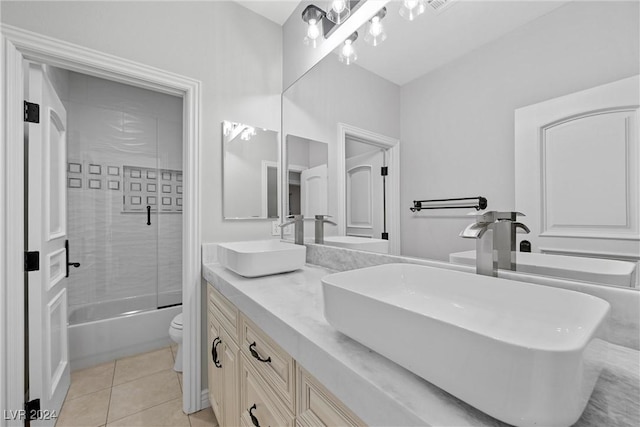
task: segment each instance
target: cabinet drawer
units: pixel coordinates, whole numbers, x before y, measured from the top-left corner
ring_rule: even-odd
[[[242,352],[247,356],[249,361],[259,373],[273,389],[273,391],[285,404],[292,412],[295,411],[295,366],[294,359],[248,319],[242,314],[241,321]],[[257,358],[259,358],[268,361],[262,361]]]
[[[239,405],[241,425],[251,427],[255,425],[252,421],[251,414],[255,417],[258,424],[262,427],[275,427],[280,426],[293,427],[294,423],[293,413],[287,409],[279,399],[274,397],[271,389],[257,372],[246,356],[240,351],[240,407]]]
[[[296,423],[298,427],[337,426],[365,426],[365,424],[347,408],[321,384],[301,367],[299,367],[297,374],[298,381],[297,386],[297,418]]]
[[[208,286],[208,307],[218,319],[222,326],[233,340],[238,344],[239,332],[239,313],[238,309],[210,284]]]

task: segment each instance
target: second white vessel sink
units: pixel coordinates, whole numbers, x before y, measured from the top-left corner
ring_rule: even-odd
[[[515,426],[569,426],[576,422],[585,408],[603,365],[607,344],[603,339],[610,307],[604,300],[577,292],[430,267],[407,264],[387,264],[328,275],[322,279],[325,317],[333,327],[493,417]]]
[[[255,241],[231,242],[218,244],[218,260],[223,266],[244,277],[256,277],[292,271],[302,268],[306,260],[306,247],[276,240],[259,240]]]
[[[387,254],[389,253],[389,244],[388,240],[372,238],[367,238],[352,236],[326,236],[324,239],[325,244],[329,246],[333,246],[378,253]]]
[[[516,270],[521,272],[597,283],[627,287],[637,287],[636,264],[631,262],[593,258],[536,253],[516,252]],[[465,251],[450,254],[448,260],[452,263],[466,265],[475,265],[476,255],[475,251]]]

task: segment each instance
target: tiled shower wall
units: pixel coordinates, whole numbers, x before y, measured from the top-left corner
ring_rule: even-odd
[[[81,262],[81,267],[72,270],[68,281],[70,313],[79,306],[129,299],[141,301],[134,309],[147,309],[181,302],[181,261],[182,225],[181,205],[182,135],[182,99],[76,73],[68,72],[67,85],[58,85],[60,95],[67,110],[68,142],[68,236],[70,243],[70,261]],[[172,208],[160,213],[155,205],[152,209],[151,225],[147,225],[146,203],[152,195],[144,192],[143,209],[131,212],[125,201],[137,196],[131,180],[123,174],[135,171],[154,171],[157,181],[157,200],[162,200],[162,188],[170,193]],[[132,304],[121,304],[129,310]],[[168,180],[161,181],[164,172]]]

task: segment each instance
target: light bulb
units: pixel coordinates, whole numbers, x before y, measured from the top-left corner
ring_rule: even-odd
[[[314,19],[310,19],[308,28],[307,32],[307,36],[312,39],[316,39],[319,35],[320,33],[318,24],[316,20]]]
[[[349,65],[357,60],[357,53],[353,45],[353,41],[350,39],[346,39],[340,51],[339,60],[347,65]]]
[[[321,25],[322,25],[321,21],[317,21],[316,19],[310,19],[308,23],[307,34],[304,40],[304,44],[310,46],[314,48],[317,47],[319,37],[321,33]]]
[[[376,37],[382,33],[384,29],[380,21],[380,18],[376,16],[371,21],[369,32],[373,37]]]
[[[333,0],[329,2],[328,11],[326,15],[329,20],[337,24],[341,24],[343,22],[349,17],[350,11],[350,6],[348,0]]]
[[[339,14],[342,13],[346,6],[346,1],[344,0],[333,0],[331,6],[332,10]]]
[[[425,0],[403,0],[402,4],[399,11],[400,15],[404,18],[410,21],[414,20],[418,16],[422,14],[426,9]]]
[[[367,30],[364,41],[371,45],[376,46],[383,42],[387,37],[384,27],[381,21],[381,16],[376,15],[369,21]]]

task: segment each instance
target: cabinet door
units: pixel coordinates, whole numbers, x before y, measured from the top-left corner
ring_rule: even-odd
[[[222,342],[220,355],[222,366],[222,387],[223,385],[222,393],[223,411],[222,426],[239,426],[239,411],[238,407],[239,401],[238,372],[238,359],[239,349],[223,328],[221,331]]]
[[[341,426],[348,427],[367,426],[360,419],[347,408],[320,383],[300,366],[297,373],[298,378],[297,387],[297,416],[296,423],[297,427],[324,427]]]
[[[223,347],[221,342],[222,338],[220,336],[221,327],[212,313],[208,310],[208,379],[209,399],[215,415],[218,420],[222,420],[222,409],[223,373],[221,359],[221,352]]]
[[[241,330],[242,336],[241,340],[242,350],[254,367],[273,389],[275,393],[288,407],[293,413],[295,410],[295,363],[293,358],[267,335],[248,319],[243,314],[241,317]]]
[[[271,388],[254,368],[245,355],[241,351],[239,360],[240,384],[240,406],[239,404],[240,425],[244,426],[279,427],[293,427],[294,423],[294,419],[293,415],[274,393]]]

